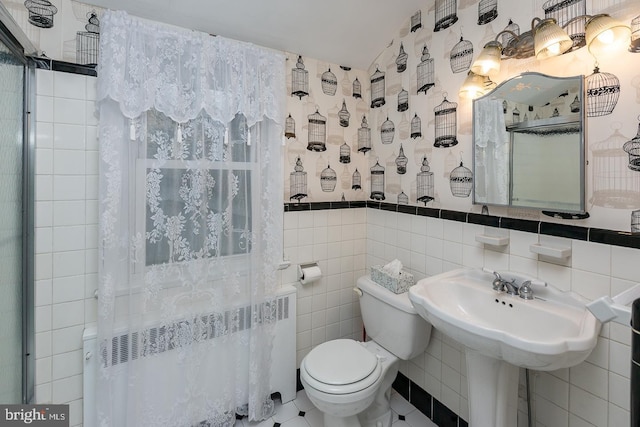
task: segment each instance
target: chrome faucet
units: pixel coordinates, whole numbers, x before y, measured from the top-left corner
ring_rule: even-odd
[[[492,282],[492,286],[495,291],[501,292],[505,292],[511,295],[519,295],[519,289],[515,282],[515,279],[508,281],[502,278],[499,273],[485,268],[483,268],[483,271],[494,274],[495,278]]]

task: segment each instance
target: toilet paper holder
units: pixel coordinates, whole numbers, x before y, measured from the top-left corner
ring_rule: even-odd
[[[317,262],[307,262],[305,263],[300,263],[298,266],[298,279],[299,279],[301,283],[305,284],[311,278],[307,277],[306,271],[313,270],[319,271],[319,267]],[[314,280],[316,280],[315,277]]]

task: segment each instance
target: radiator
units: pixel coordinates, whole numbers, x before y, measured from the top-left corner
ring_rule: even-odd
[[[277,294],[277,301],[275,333],[271,357],[271,393],[279,393],[283,404],[293,400],[296,394],[296,288],[290,285],[281,287]],[[98,373],[98,363],[106,363],[99,356],[96,327],[92,327],[84,329],[83,340],[84,366],[83,375],[83,427],[96,427],[96,377]],[[149,328],[145,330],[123,334],[113,339],[111,345],[113,350],[112,360],[106,362],[112,365],[123,364],[127,363],[131,358],[144,357],[148,354],[163,351],[171,352],[172,348],[165,348],[160,350],[155,346],[151,346],[140,349],[129,348],[129,337],[141,333],[152,338],[164,333],[162,328]],[[240,333],[249,326],[250,321],[240,322],[240,327],[231,333]],[[210,317],[228,317],[227,313],[212,313]],[[248,303],[244,310],[248,316],[251,311],[251,307]],[[210,335],[208,339],[216,339],[215,329]],[[121,378],[122,386],[126,386],[126,378]],[[122,403],[124,412],[124,401]]]

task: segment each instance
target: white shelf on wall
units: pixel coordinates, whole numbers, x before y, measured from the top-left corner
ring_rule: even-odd
[[[475,234],[475,240],[480,243],[487,244],[493,246],[506,246],[509,242],[509,236],[498,236],[483,234]]]
[[[559,259],[563,259],[567,258],[571,255],[572,249],[569,247],[562,247],[546,245],[538,243],[530,245],[530,251],[537,254]]]

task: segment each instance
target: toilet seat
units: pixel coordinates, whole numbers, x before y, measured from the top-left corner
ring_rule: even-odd
[[[349,339],[338,339],[323,343],[314,348],[304,359],[301,365],[301,373],[310,386],[322,392],[333,394],[346,394],[358,392],[371,386],[379,379],[382,371],[380,359],[366,348],[362,343]]]

